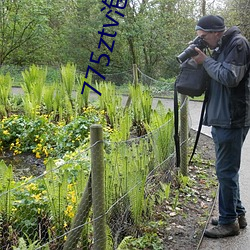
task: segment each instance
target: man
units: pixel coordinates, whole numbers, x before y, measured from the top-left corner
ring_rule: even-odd
[[[250,53],[250,47],[248,42],[237,27],[233,27],[227,30],[225,29],[224,20],[221,16],[208,15],[201,18],[198,22],[195,28],[197,35],[204,39],[208,46],[213,52],[211,57],[206,56],[200,49],[194,48],[199,54],[192,58],[199,64],[203,64],[204,67],[211,79],[208,89],[208,99],[204,121],[204,125],[212,126],[212,136],[215,144],[216,160],[216,172],[219,183],[219,218],[212,220],[213,227],[205,231],[206,237],[218,238],[235,235],[239,235],[239,228],[245,228],[247,224],[245,216],[246,211],[241,202],[239,188],[239,174],[242,146],[249,129],[250,123],[250,79],[249,75]]]

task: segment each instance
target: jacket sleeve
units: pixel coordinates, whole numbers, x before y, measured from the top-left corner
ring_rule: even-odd
[[[237,87],[241,80],[242,80],[248,69],[249,65],[250,56],[248,43],[242,38],[235,39],[227,49],[228,52],[224,55],[224,59],[219,57],[217,61],[210,57],[207,57],[204,62],[203,65],[205,69],[208,73],[210,77],[214,79],[217,82],[228,87]]]

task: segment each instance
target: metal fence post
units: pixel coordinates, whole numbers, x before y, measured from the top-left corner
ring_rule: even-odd
[[[91,157],[92,193],[93,217],[93,223],[94,239],[93,250],[106,250],[106,222],[105,209],[104,174],[104,158],[103,135],[103,131],[101,125],[96,124],[91,126],[90,130],[91,144]]]
[[[180,151],[181,158],[180,160],[180,164],[181,174],[185,176],[187,176],[188,172],[188,97],[185,95],[180,94],[181,100],[180,119],[180,146],[181,144]]]

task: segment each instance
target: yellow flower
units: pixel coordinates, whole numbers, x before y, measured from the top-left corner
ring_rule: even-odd
[[[46,147],[43,147],[43,150],[42,150],[46,157],[48,157],[48,152]]]
[[[41,158],[40,153],[38,152],[36,152],[36,158]]]
[[[65,215],[70,216],[68,217],[72,218],[74,217],[73,206],[72,205],[68,205],[66,209],[66,211],[64,211]]]
[[[26,186],[26,189],[29,191],[33,191],[37,190],[37,185],[33,183],[30,183],[30,184]]]
[[[13,207],[12,210],[12,212],[16,212],[17,210],[17,208]]]
[[[8,130],[4,130],[3,133],[5,135],[9,135],[10,134]]]
[[[41,199],[41,193],[38,194],[34,195],[31,196],[37,201],[40,201]]]
[[[76,203],[76,196],[74,195],[72,195],[71,199],[72,203]]]
[[[10,148],[10,150],[12,150],[15,144],[13,143],[11,143]]]

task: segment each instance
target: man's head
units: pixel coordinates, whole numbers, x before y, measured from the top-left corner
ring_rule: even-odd
[[[197,35],[202,38],[206,41],[209,47],[209,48],[213,49],[217,47],[220,40],[224,33],[225,29],[224,19],[222,17],[215,15],[206,15],[208,16],[203,16],[203,17],[199,19],[195,28]]]

